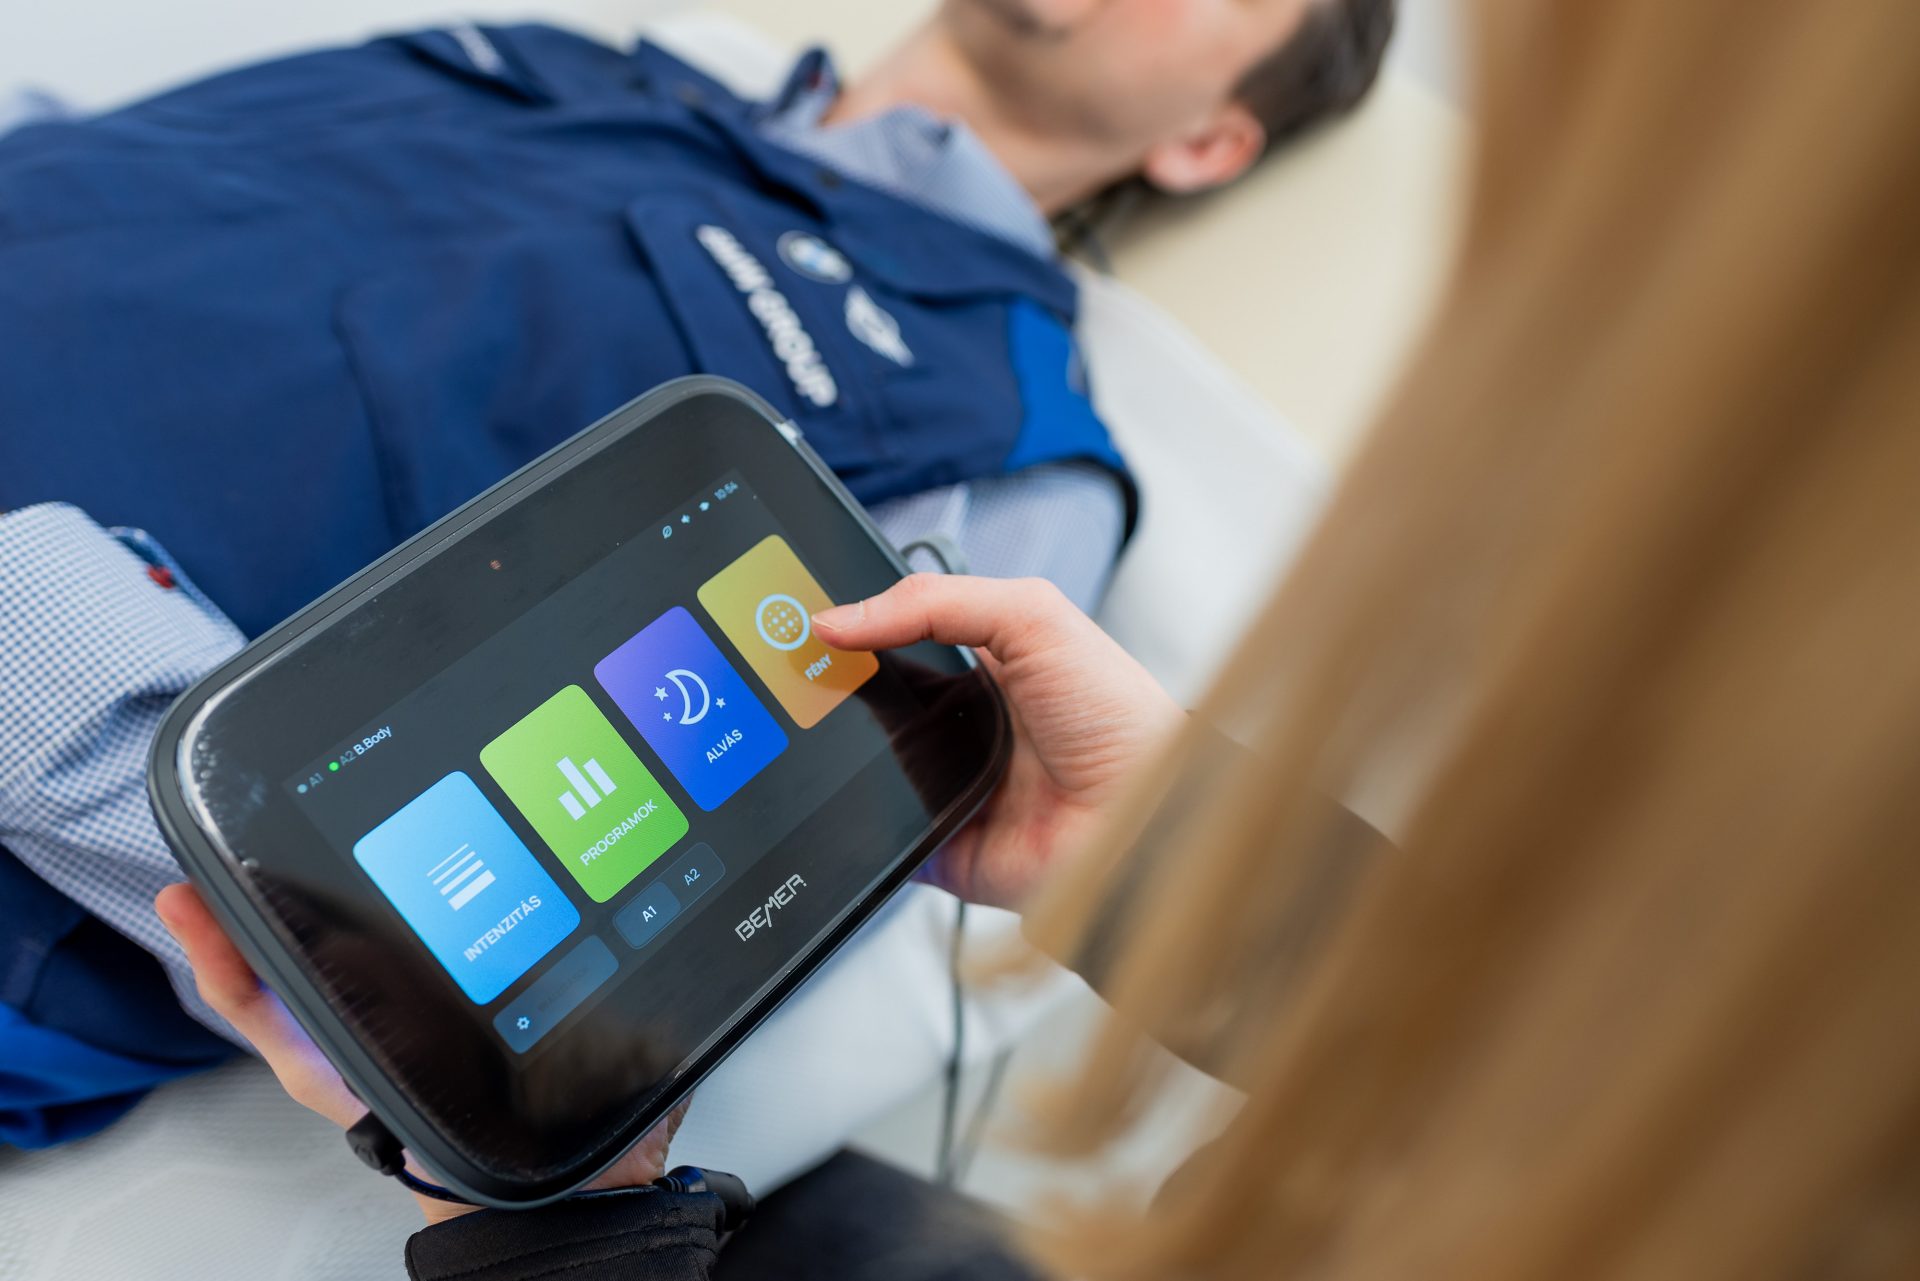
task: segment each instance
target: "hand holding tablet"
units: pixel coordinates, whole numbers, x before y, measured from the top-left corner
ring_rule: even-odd
[[[1061,596],[1040,584],[916,576],[871,599],[827,610],[813,623],[818,632],[855,651],[911,643],[921,637],[982,647],[986,663],[999,674],[1016,717],[1017,730],[1009,781],[935,856],[935,879],[972,901],[1014,906],[1058,858],[1071,852],[1123,788],[1133,781],[1185,716],[1140,666]],[[253,1042],[295,1098],[345,1128],[359,1118],[360,1107],[331,1066],[271,994],[263,990],[190,887],[176,886],[161,895],[161,915],[184,945],[210,1001]],[[595,1187],[636,1186],[660,1176],[678,1111],[594,1182]],[[429,1222],[463,1211],[444,1201],[420,1199]],[[631,900],[628,911],[646,904],[645,896]]]
[[[1009,722],[993,685],[963,651],[927,643],[879,656],[833,645],[811,625],[814,611],[885,591],[902,566],[794,431],[732,385],[698,378],[673,384],[625,408],[450,515],[249,647],[180,700],[155,745],[150,785],[160,822],[215,917],[360,1099],[432,1174],[469,1199],[507,1207],[553,1200],[605,1170],[860,925],[987,796],[1007,763]]]

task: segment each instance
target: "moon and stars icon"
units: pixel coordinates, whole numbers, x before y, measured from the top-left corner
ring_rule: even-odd
[[[703,721],[715,704],[707,684],[697,673],[685,668],[676,668],[665,673],[664,679],[671,684],[680,696],[683,705],[676,723],[682,726],[694,725]],[[655,687],[655,698],[664,702],[669,698],[665,685]],[[665,711],[662,718],[671,721],[675,720],[671,711]],[[696,688],[698,692],[697,710],[695,695]],[[720,700],[719,705],[724,707],[724,700]]]
[[[693,806],[709,813],[725,802],[789,748],[787,731],[762,702],[742,672],[686,606],[672,606],[594,667],[594,678],[682,787]]]

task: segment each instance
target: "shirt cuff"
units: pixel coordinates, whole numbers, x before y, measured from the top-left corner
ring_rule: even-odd
[[[617,1275],[643,1281],[706,1281],[717,1260],[723,1205],[712,1193],[677,1193],[648,1188],[565,1200],[532,1211],[483,1211],[454,1218],[416,1233],[406,1245],[406,1266],[412,1281],[529,1281],[540,1278]]]
[[[184,576],[158,545],[138,530],[107,531],[70,504],[43,504],[0,515],[0,678],[0,789],[33,758],[78,726],[129,698],[170,699],[236,650],[245,638]]]

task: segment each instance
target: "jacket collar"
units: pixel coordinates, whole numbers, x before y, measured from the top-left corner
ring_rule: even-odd
[[[1077,289],[1059,262],[1041,259],[989,234],[965,226],[843,176],[764,137],[758,128],[766,106],[739,98],[719,82],[652,43],[643,41],[631,55],[640,90],[677,104],[710,126],[739,158],[766,180],[807,204],[827,225],[834,240],[889,286],[909,294],[932,298],[1014,294],[1030,297],[1069,321],[1076,312]]]

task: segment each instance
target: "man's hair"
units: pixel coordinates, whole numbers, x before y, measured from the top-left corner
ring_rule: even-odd
[[[1296,31],[1246,73],[1230,95],[1254,114],[1266,131],[1266,154],[1310,127],[1348,111],[1363,99],[1377,78],[1395,21],[1397,0],[1315,0]],[[1119,181],[1055,219],[1056,238],[1063,251],[1087,253],[1102,270],[1110,268],[1100,239],[1158,191],[1138,174]]]
[[[1395,21],[1396,0],[1321,0],[1310,7],[1297,31],[1245,74],[1232,95],[1257,117],[1266,131],[1269,148],[1356,106],[1377,78]]]

